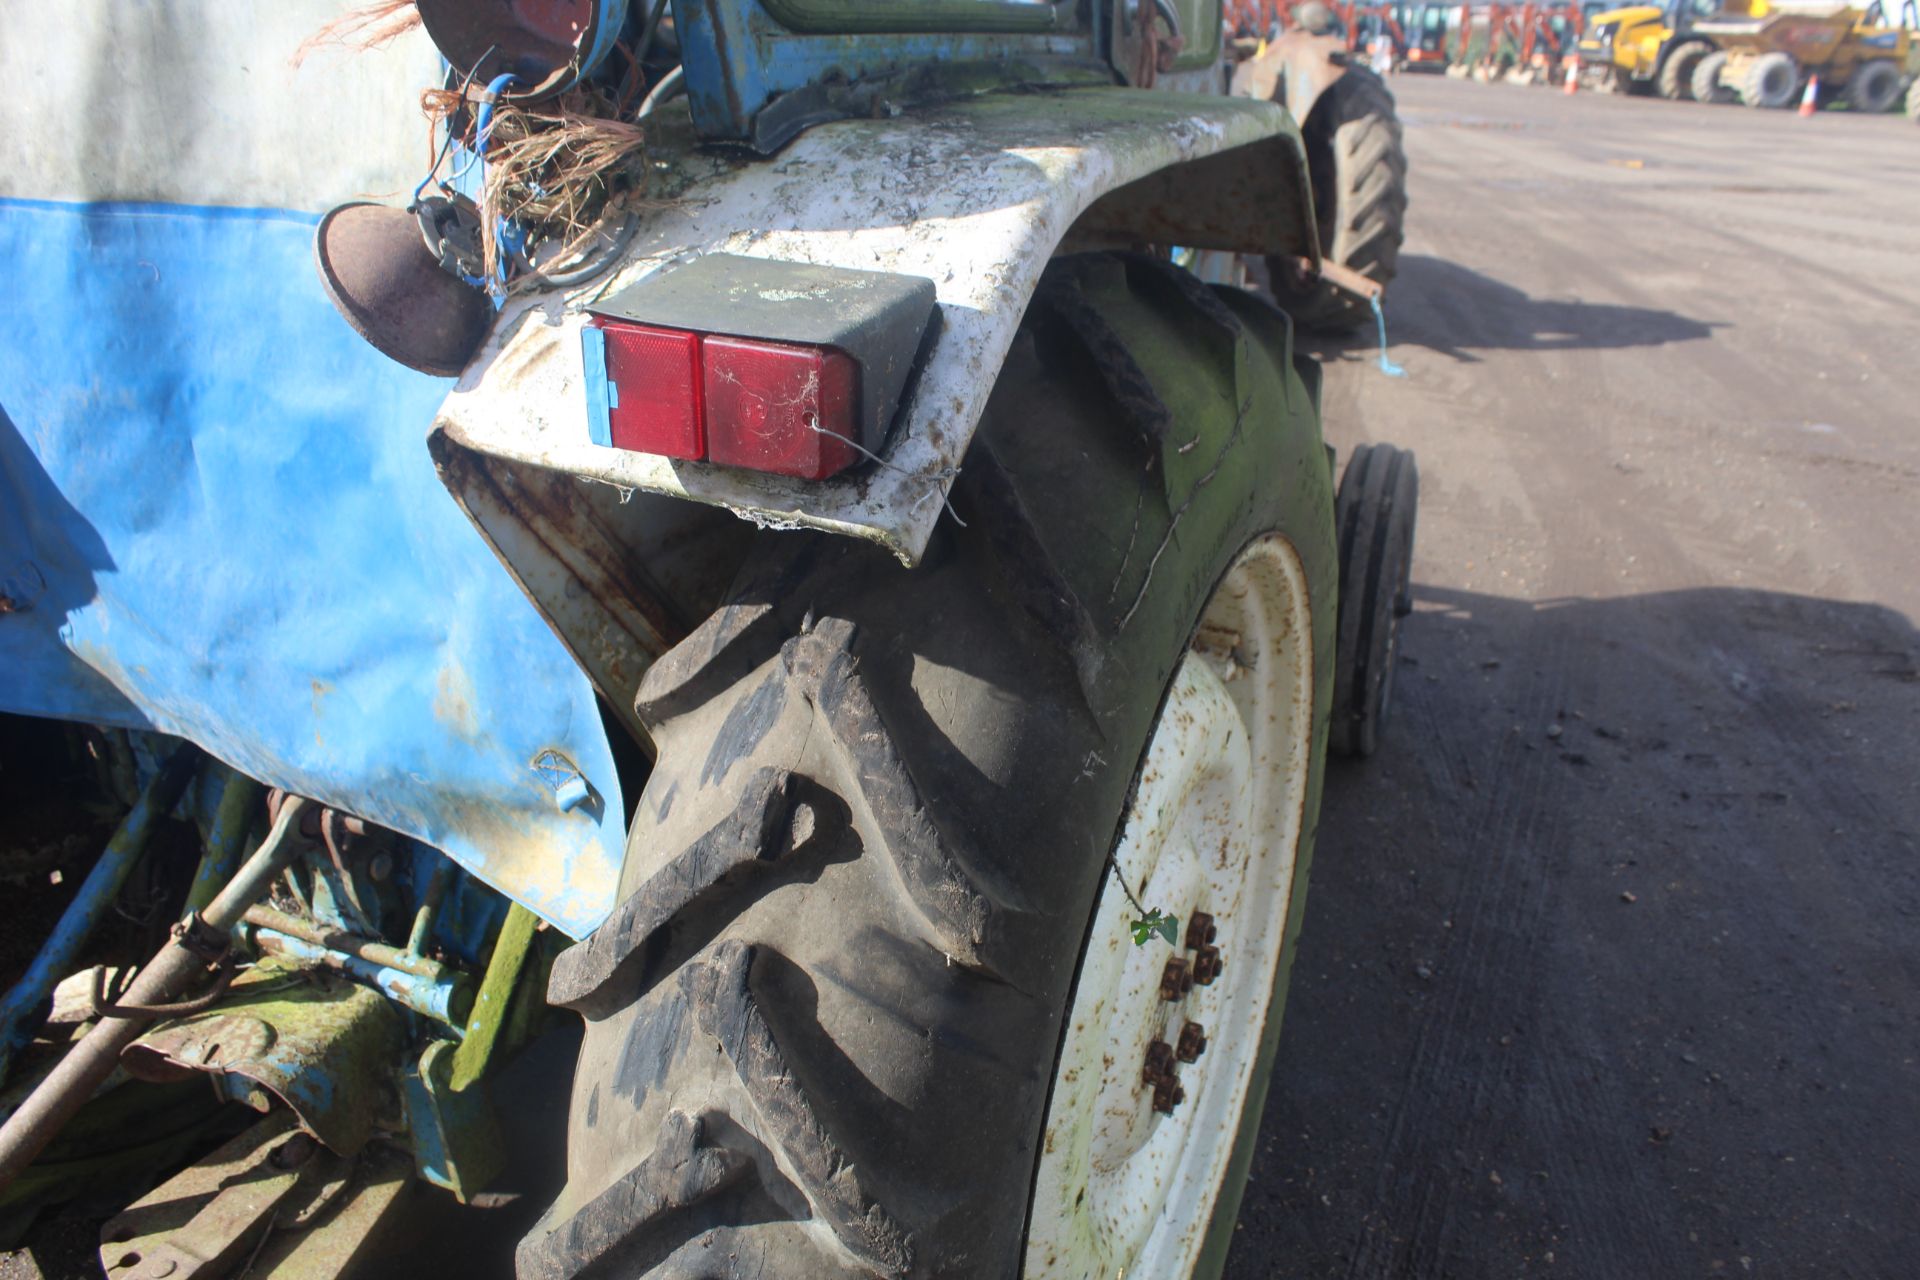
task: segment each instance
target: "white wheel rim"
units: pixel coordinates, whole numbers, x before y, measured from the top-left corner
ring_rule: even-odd
[[[1312,657],[1307,583],[1298,558],[1284,538],[1270,533],[1241,552],[1210,600],[1192,646],[1179,667],[1151,737],[1114,859],[1145,907],[1179,916],[1182,939],[1135,947],[1128,926],[1135,909],[1110,872],[1101,892],[1053,1084],[1029,1227],[1025,1276],[1082,1280],[1188,1276],[1198,1258],[1247,1099],[1285,932],[1311,755]],[[1218,979],[1172,1002],[1160,999],[1162,970],[1175,955],[1194,960],[1183,933],[1196,910],[1212,914],[1225,964]],[[1156,1114],[1142,1076],[1151,1040],[1175,1044],[1187,1021],[1204,1025],[1208,1045],[1196,1062],[1176,1064],[1185,1097],[1170,1114]]]

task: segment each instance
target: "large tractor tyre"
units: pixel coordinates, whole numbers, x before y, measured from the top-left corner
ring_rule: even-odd
[[[1340,580],[1333,708],[1330,723],[1329,751],[1339,756],[1366,757],[1374,754],[1390,703],[1401,619],[1411,612],[1411,571],[1418,497],[1418,475],[1413,454],[1388,445],[1361,445],[1351,455],[1337,490],[1335,517],[1340,559]]]
[[[1693,85],[1693,73],[1696,68],[1713,49],[1703,41],[1687,41],[1671,49],[1660,66],[1656,79],[1660,96],[1670,100],[1693,100],[1696,96]]]
[[[1705,103],[1728,104],[1736,101],[1737,95],[1735,91],[1723,83],[1723,73],[1728,60],[1727,52],[1720,50],[1714,50],[1705,54],[1694,66],[1691,74],[1690,91],[1694,100]]]
[[[1878,59],[1860,63],[1846,80],[1843,98],[1852,110],[1875,115],[1889,111],[1900,98],[1903,79],[1899,66],[1891,60]]]
[[[1404,234],[1407,164],[1394,98],[1379,76],[1356,62],[1319,98],[1304,125],[1303,133],[1322,248],[1327,258],[1385,286],[1394,278]],[[1303,289],[1289,264],[1277,259],[1268,262],[1274,296],[1302,328],[1327,333],[1350,333],[1371,321],[1371,308],[1318,279]]]
[[[659,751],[633,820],[621,905],[600,929],[557,961],[548,995],[588,1020],[573,1091],[566,1189],[517,1253],[521,1280],[569,1277],[1178,1276],[1218,1266],[1231,1232],[1271,1065],[1318,802],[1332,675],[1336,562],[1330,470],[1316,425],[1315,393],[1292,361],[1286,318],[1248,293],[1217,290],[1147,257],[1084,255],[1053,264],[1003,371],[953,493],[953,509],[917,570],[850,538],[766,532],[720,609],[647,672],[635,701]],[[1136,946],[1133,899],[1178,921]]]
[[[1905,98],[1905,114],[1909,120],[1920,125],[1920,78],[1916,78],[1908,87]]]
[[[1771,51],[1756,58],[1747,68],[1741,91],[1742,100],[1750,107],[1777,109],[1786,107],[1794,101],[1802,80],[1799,67],[1790,55],[1781,51]]]

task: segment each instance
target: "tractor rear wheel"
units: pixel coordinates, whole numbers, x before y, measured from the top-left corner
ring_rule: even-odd
[[[1845,85],[1844,99],[1852,110],[1869,114],[1882,114],[1891,109],[1900,97],[1902,85],[1902,76],[1896,63],[1886,58],[1862,62],[1850,75]]]
[[[1224,1253],[1270,1070],[1318,798],[1332,677],[1336,556],[1329,466],[1285,317],[1249,293],[1217,290],[1146,256],[1081,255],[1053,263],[1010,355],[951,496],[960,524],[943,524],[917,570],[855,539],[765,532],[722,607],[645,674],[635,703],[659,750],[632,824],[622,904],[600,930],[558,960],[548,995],[588,1019],[573,1088],[566,1189],[518,1252],[520,1277],[1002,1277],[1018,1271],[1187,1276]],[[1173,939],[1131,937],[1132,900],[1178,919]]]
[[[1802,81],[1800,69],[1791,55],[1777,50],[1762,54],[1751,63],[1746,71],[1741,92],[1743,101],[1750,107],[1773,109],[1783,108],[1791,104]]]
[[[1714,50],[1705,54],[1693,67],[1690,84],[1691,96],[1697,101],[1705,103],[1726,104],[1734,102],[1738,96],[1734,90],[1724,84],[1722,78],[1728,59],[1727,52],[1720,50]]]
[[[1695,96],[1692,77],[1696,67],[1712,51],[1711,46],[1702,41],[1687,41],[1670,50],[1660,67],[1657,77],[1658,91],[1662,97],[1672,100],[1692,100]]]
[[[1354,63],[1317,101],[1302,130],[1323,252],[1328,259],[1386,286],[1396,275],[1407,204],[1407,163],[1394,98],[1382,80],[1369,69]],[[1295,285],[1291,265],[1275,258],[1268,266],[1276,299],[1302,327],[1326,333],[1349,333],[1371,320],[1371,308],[1317,279],[1305,288]]]

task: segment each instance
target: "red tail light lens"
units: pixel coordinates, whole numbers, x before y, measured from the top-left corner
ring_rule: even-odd
[[[825,479],[859,461],[859,367],[853,358],[838,349],[711,335],[594,316],[583,337],[593,438],[616,448],[683,459],[701,460],[809,480]]]
[[[607,409],[610,441],[613,447],[683,459],[701,459],[706,455],[700,399],[699,334],[637,325],[594,321],[604,334],[605,374],[610,390]]]
[[[852,444],[857,393],[855,364],[846,354],[833,350],[709,335],[701,342],[709,461],[815,481],[837,473],[858,460]]]

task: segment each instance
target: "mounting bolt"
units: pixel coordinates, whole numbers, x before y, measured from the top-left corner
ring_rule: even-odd
[[[1206,945],[1198,949],[1195,956],[1191,981],[1203,985],[1209,985],[1217,978],[1224,967],[1224,956],[1218,947]]]
[[[1180,1086],[1174,1063],[1176,1050],[1164,1040],[1155,1039],[1147,1047],[1141,1081],[1152,1088],[1152,1107],[1155,1112],[1168,1115],[1185,1098],[1184,1091]]]
[[[1182,1028],[1174,1054],[1180,1062],[1194,1063],[1208,1046],[1203,1024],[1189,1021]]]
[[[1214,942],[1217,936],[1217,929],[1213,917],[1208,913],[1195,912],[1190,917],[1185,936],[1185,947],[1190,950],[1197,950]]]
[[[1166,962],[1160,986],[1160,998],[1165,1001],[1174,1001],[1183,998],[1191,989],[1195,981],[1195,975],[1189,971],[1188,961],[1183,957],[1174,957]]]

